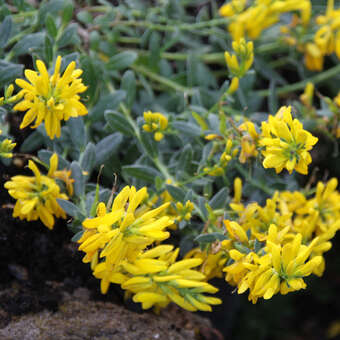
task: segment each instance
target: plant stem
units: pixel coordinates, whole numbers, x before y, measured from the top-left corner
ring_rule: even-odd
[[[172,184],[173,183],[177,183],[176,182],[173,177],[172,177],[168,171],[167,167],[161,162],[159,158],[155,157],[156,158],[152,158],[152,159],[154,163],[163,175],[164,176],[166,180],[170,180]]]
[[[223,52],[216,52],[214,53],[198,54],[197,57],[200,60],[208,64],[213,63],[218,63],[225,64],[225,58]],[[161,52],[161,58],[177,61],[186,61],[190,55],[187,53],[171,52]],[[260,54],[267,53],[276,49],[281,45],[278,43],[271,43],[269,44],[265,44],[258,47],[255,52]],[[127,43],[131,43],[136,44],[140,43],[140,38],[134,37],[120,37],[117,42]],[[150,52],[148,50],[144,50],[127,48],[120,48],[119,50],[123,51],[127,50],[130,51],[132,50],[142,56],[148,56]]]
[[[337,65],[323,72],[319,73],[316,75],[299,82],[292,84],[287,85],[276,89],[277,96],[278,95],[283,95],[297,90],[301,90],[304,89],[308,82],[315,84],[322,82],[339,74],[340,70],[340,64]],[[267,90],[260,90],[255,92],[255,94],[260,96],[261,97],[266,97],[270,95],[270,90],[266,89]]]
[[[152,71],[144,66],[140,65],[132,65],[131,68],[138,73],[140,73],[155,81],[168,87],[174,90],[179,92],[183,92],[184,94],[189,96],[193,95],[194,91],[194,89],[185,87],[156,73]]]
[[[166,25],[150,23],[150,21],[144,21],[128,20],[130,21],[123,20],[119,20],[112,22],[110,26],[114,27],[115,26],[122,26],[143,27],[148,28],[154,30],[168,32],[187,31],[191,31],[197,29],[201,29],[207,27],[211,27],[221,25],[226,25],[229,21],[229,19],[223,18],[218,18],[207,21],[199,22],[197,23],[173,25]]]

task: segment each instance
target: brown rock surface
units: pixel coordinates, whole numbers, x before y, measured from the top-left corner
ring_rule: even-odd
[[[120,339],[143,340],[164,339],[168,340],[213,339],[219,339],[218,332],[214,337],[214,332],[209,321],[189,312],[180,309],[175,306],[170,306],[158,315],[151,312],[146,312],[139,314],[128,310],[124,307],[107,302],[93,301],[89,299],[89,291],[84,288],[77,288],[72,295],[64,293],[58,311],[54,313],[46,310],[33,314],[32,313],[13,318],[9,324],[0,330],[0,339],[5,340],[103,340]]]

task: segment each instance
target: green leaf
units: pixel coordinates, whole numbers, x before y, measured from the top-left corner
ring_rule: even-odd
[[[38,149],[42,146],[44,142],[44,138],[38,131],[34,131],[27,137],[26,137],[24,141],[20,147],[20,152],[25,153],[34,151]]]
[[[98,165],[102,164],[107,160],[115,153],[116,153],[121,144],[123,140],[122,134],[118,132],[110,135],[101,140],[96,146],[96,165]]]
[[[73,203],[67,200],[61,199],[57,199],[57,201],[59,205],[68,215],[73,217],[76,218],[80,215],[81,215],[81,212],[79,208]]]
[[[141,142],[146,151],[151,158],[153,158],[157,157],[158,153],[158,146],[156,141],[154,140],[153,135],[152,133],[141,132]]]
[[[278,101],[278,97],[276,91],[276,85],[275,81],[271,81],[270,83],[269,90],[270,90],[268,98],[268,103],[269,111],[273,113],[277,112],[279,104]]]
[[[81,230],[77,232],[71,239],[72,242],[76,242],[83,236],[84,232],[84,230]]]
[[[26,54],[32,54],[35,50],[39,48],[44,44],[45,38],[45,33],[41,32],[37,32],[37,33],[28,34],[24,36],[24,38],[19,41],[18,42],[12,49],[12,53],[16,56],[18,56]]]
[[[238,242],[234,242],[233,244],[235,249],[239,251],[244,254],[248,254],[252,251],[247,247],[242,244],[243,243]]]
[[[48,13],[45,19],[45,23],[46,29],[48,33],[53,39],[56,38],[57,34],[58,34],[58,30],[55,23],[55,18],[49,13]]]
[[[74,180],[73,187],[74,185],[74,193],[77,197],[81,197],[84,196],[85,192],[85,178],[83,174],[83,171],[80,166],[78,162],[74,161],[71,163],[71,167],[72,175],[71,175]]]
[[[62,15],[62,22],[65,27],[70,21],[72,19],[73,13],[74,8],[72,3],[70,2],[68,2],[68,3],[64,8]]]
[[[124,74],[122,78],[121,84],[121,88],[126,92],[126,97],[125,101],[127,106],[130,110],[135,100],[136,94],[136,80],[134,72],[130,70],[127,70]]]
[[[61,48],[66,46],[72,43],[74,38],[77,37],[77,32],[78,28],[77,24],[70,24],[65,30],[57,42],[58,47]]]
[[[179,170],[185,170],[189,168],[192,160],[193,154],[193,150],[191,145],[190,144],[186,144],[182,150],[178,160],[176,169]]]
[[[77,19],[81,22],[87,24],[88,24],[92,23],[93,19],[91,14],[87,11],[86,10],[82,10],[77,13]]]
[[[69,128],[71,141],[78,149],[82,149],[85,146],[86,142],[86,134],[84,122],[82,117],[77,117],[75,118],[70,118],[66,123],[66,124]]]
[[[12,26],[12,21],[11,16],[6,16],[1,25],[0,26],[0,33],[1,31],[0,38],[0,48],[4,48],[11,34]]]
[[[47,34],[45,37],[44,49],[45,55],[45,60],[48,65],[52,60],[53,58],[53,43],[51,39]]]
[[[220,209],[225,208],[226,202],[227,204],[229,189],[226,187],[225,187],[220,190],[213,196],[209,202],[209,206],[214,210],[216,209]]]
[[[81,153],[80,162],[81,168],[90,173],[95,165],[96,159],[96,149],[94,144],[90,142],[90,143],[87,144],[86,148],[82,154]]]
[[[0,60],[0,85],[2,86],[7,83],[13,82],[15,78],[21,77],[23,69],[23,65],[17,64],[12,63]]]
[[[120,70],[128,68],[128,67],[134,63],[138,56],[137,53],[130,51],[127,51],[116,54],[115,56],[111,57],[108,63],[107,64],[107,68],[110,70]]]
[[[134,130],[130,123],[126,118],[125,116],[120,113],[116,111],[111,110],[107,110],[106,112],[105,110],[105,118],[108,123],[110,127],[113,131],[119,131],[125,135],[129,136],[133,136],[134,134]]]
[[[198,199],[198,203],[195,207],[203,221],[207,220],[208,216],[208,212],[205,206],[206,202],[205,198],[201,196],[199,196]]]
[[[109,109],[111,110],[115,110],[118,106],[125,98],[126,94],[125,91],[118,90],[118,91],[109,94],[100,98],[98,102],[90,112],[89,116],[92,121],[96,121],[101,120],[104,116],[104,112]]]
[[[150,183],[154,183],[155,179],[157,176],[161,177],[161,174],[156,170],[155,169],[148,166],[142,165],[130,165],[128,166],[123,166],[122,169],[123,174],[134,177],[135,178],[143,180]]]
[[[184,202],[184,198],[186,195],[185,191],[182,189],[181,188],[170,185],[166,185],[166,189],[175,200],[183,203]]]
[[[51,15],[55,14],[59,11],[64,7],[65,1],[63,0],[50,0],[50,1],[43,5],[39,7],[38,22],[42,22],[42,24],[45,20],[46,15],[51,14]]]
[[[228,238],[224,235],[224,234],[216,232],[212,232],[214,233],[204,234],[199,235],[193,240],[195,241],[202,244],[202,243],[209,244],[210,244],[216,241],[216,240],[221,241],[222,241]]]
[[[256,71],[257,72],[265,78],[269,80],[270,81],[276,81],[274,82],[280,85],[285,85],[288,83],[287,82],[278,72],[273,69],[267,61],[258,56],[257,56],[254,61],[254,67]]]
[[[160,60],[160,56],[161,38],[160,34],[156,31],[153,31],[150,37],[149,44],[149,67],[152,69],[157,69],[158,64]]]
[[[176,121],[178,122],[173,122],[172,125],[175,129],[179,130],[179,131],[188,136],[195,137],[201,136],[202,134],[201,128],[189,122],[182,122]]]
[[[83,93],[84,96],[89,98],[88,104],[89,103],[95,103],[97,98],[96,94],[98,93],[98,74],[101,72],[97,70],[92,58],[89,56],[85,55],[81,55],[80,59],[80,63],[82,70],[84,70],[82,77],[83,81],[88,87],[84,94]]]

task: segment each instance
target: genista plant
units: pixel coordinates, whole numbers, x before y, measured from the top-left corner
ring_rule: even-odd
[[[146,309],[160,310],[172,302],[189,311],[208,311],[223,301],[214,295],[219,290],[207,281],[221,277],[240,294],[246,293],[252,302],[307,288],[309,275],[322,276],[326,266],[325,256],[340,225],[340,194],[337,190],[337,180],[323,170],[317,173],[313,160],[325,135],[336,147],[340,133],[340,90],[334,80],[340,70],[334,58],[329,58],[329,68],[322,72],[324,57],[338,52],[339,38],[337,22],[338,11],[331,0],[317,12],[309,0],[245,1],[229,1],[220,8],[208,2],[193,16],[195,1],[150,3],[137,1],[121,2],[116,6],[102,0],[94,7],[91,2],[65,1],[45,1],[40,5],[27,1],[11,6],[1,3],[0,78],[3,95],[0,99],[0,152],[1,162],[27,165],[33,176],[19,174],[10,178],[4,185],[13,200],[13,216],[28,221],[39,220],[51,230],[58,218],[68,219],[68,226],[74,234],[73,238],[100,284],[101,293],[106,294],[112,284],[120,285],[126,296]],[[333,159],[339,156],[334,146]],[[300,175],[308,176],[305,183]]]

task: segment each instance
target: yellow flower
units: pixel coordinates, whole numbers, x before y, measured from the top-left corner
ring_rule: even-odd
[[[260,257],[254,257],[252,263],[248,262],[244,263],[244,267],[248,270],[238,282],[238,293],[240,294],[249,289],[249,299],[256,303],[257,299],[261,297],[265,299],[270,299],[276,293],[286,294],[291,291],[303,289],[306,287],[303,277],[309,276],[313,271],[320,264],[322,260],[321,256],[316,256],[309,259],[314,247],[318,244],[319,240],[316,238],[307,246],[301,244],[302,236],[298,233],[291,242],[287,243],[283,246],[273,243],[268,240],[265,248],[266,254]]]
[[[67,195],[60,193],[59,187],[53,179],[41,174],[35,163],[30,160],[28,166],[34,174],[34,177],[22,176],[21,175],[12,177],[11,180],[6,182],[4,186],[8,191],[11,196],[17,200],[13,213],[13,217],[17,217],[28,220],[28,221],[40,219],[49,229],[53,229],[54,223],[54,216],[59,217],[66,218],[66,214],[57,203],[56,199],[68,199]]]
[[[18,93],[24,96],[23,100],[14,106],[14,110],[21,111],[27,111],[20,126],[21,129],[26,127],[35,120],[34,128],[38,127],[44,121],[47,134],[51,139],[60,137],[61,129],[61,121],[74,117],[85,115],[88,113],[86,108],[80,101],[79,93],[84,92],[87,88],[82,82],[81,76],[82,70],[76,69],[76,64],[73,60],[68,66],[62,76],[60,75],[61,57],[58,56],[56,62],[53,75],[49,75],[45,65],[41,60],[36,60],[36,65],[38,72],[31,70],[25,70],[25,75],[29,82],[22,79],[16,79],[16,84],[23,89]]]
[[[103,263],[98,264],[99,268],[104,270],[95,269],[95,274],[102,272],[106,275],[99,274],[96,276],[102,279],[101,288],[103,293],[107,292],[111,280],[110,275],[117,270],[123,261],[134,261],[142,250],[149,245],[156,241],[161,241],[169,237],[169,232],[163,230],[173,223],[169,216],[159,217],[170,204],[166,203],[155,209],[147,211],[143,208],[140,214],[138,207],[148,197],[146,186],[136,192],[135,187],[126,186],[117,196],[114,201],[110,212],[107,212],[104,203],[100,203],[97,210],[97,217],[93,218],[87,218],[83,223],[85,232],[78,242],[82,244],[78,248],[86,253],[83,262],[97,261],[97,257],[106,259]],[[96,267],[96,263],[91,263],[92,267]]]
[[[68,191],[68,195],[71,196],[73,195],[73,187],[74,179],[71,178],[71,170],[67,170],[65,169],[61,170],[57,170],[58,168],[58,156],[55,152],[51,157],[50,159],[50,163],[49,170],[47,176],[55,179],[59,179],[65,183],[67,191]]]
[[[291,114],[291,106],[287,107],[282,107],[278,112],[275,117],[269,116],[268,122],[262,122],[262,133],[259,144],[266,148],[262,152],[265,157],[263,163],[264,168],[275,168],[277,173],[281,172],[285,167],[291,174],[294,169],[301,174],[308,174],[308,166],[312,160],[309,152],[316,143],[318,139],[304,129],[301,123],[296,119],[293,120]]]
[[[232,0],[232,1],[228,3],[223,5],[219,10],[219,15],[227,17],[232,16],[243,11],[245,7],[246,3],[246,0]]]
[[[323,232],[327,232],[330,225],[339,220],[340,216],[340,194],[336,189],[338,182],[336,178],[332,178],[326,185],[321,182],[317,184],[315,197],[310,199],[306,204],[304,208],[300,208],[299,212],[303,214],[304,213],[310,213],[311,210],[316,212],[317,233],[319,234]]]
[[[148,112],[144,112],[144,117],[145,123],[143,126],[144,131],[149,132],[154,132],[154,138],[156,141],[160,141],[164,136],[163,132],[167,129],[168,125],[168,121],[166,117],[162,114],[158,112],[154,113],[150,112],[152,111],[146,111]]]

